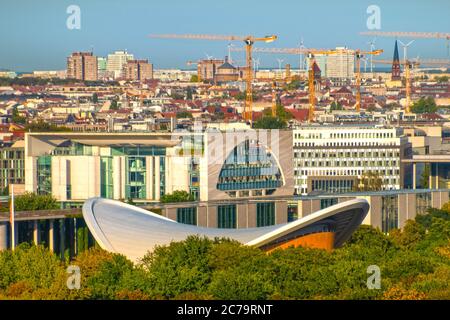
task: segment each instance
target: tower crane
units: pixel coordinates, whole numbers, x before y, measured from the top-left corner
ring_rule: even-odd
[[[449,49],[449,47],[450,33],[428,32],[403,32],[391,31],[387,32],[379,31],[368,31],[364,32],[360,32],[359,35],[370,36],[395,37],[403,38],[407,37],[408,38],[427,38],[444,39],[446,40],[447,54],[448,55],[450,54]]]
[[[384,52],[381,49],[377,50],[368,51],[344,49],[321,49],[299,48],[254,48],[253,51],[261,53],[282,54],[292,54],[296,55],[303,54],[307,54],[310,63],[308,72],[309,100],[309,121],[313,120],[315,106],[314,70],[313,71],[314,59],[314,54],[320,54],[329,55],[343,53],[347,53],[354,54],[356,59],[356,70],[355,74],[356,82],[356,103],[355,107],[357,112],[360,112],[361,100],[360,88],[361,84],[360,61],[365,55],[379,55]],[[242,51],[244,48],[233,48],[233,51]]]
[[[153,34],[149,36],[152,38],[177,39],[211,40],[226,41],[242,41],[245,43],[246,59],[246,97],[243,116],[245,120],[252,122],[252,105],[253,101],[252,80],[253,80],[252,55],[253,44],[256,42],[262,42],[269,43],[275,41],[277,38],[276,34],[263,37],[247,36],[223,35],[215,35],[193,34]]]
[[[411,103],[411,86],[412,88],[411,79],[411,69],[412,69],[420,65],[420,62],[416,60],[406,60],[406,62],[401,62],[404,66],[405,73],[405,94],[406,100],[405,107],[405,111],[407,114],[410,113]],[[386,60],[378,60],[375,62],[379,63],[384,64],[392,64],[392,61]]]

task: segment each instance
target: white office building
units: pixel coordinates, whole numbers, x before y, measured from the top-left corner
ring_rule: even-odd
[[[382,181],[381,189],[386,190],[399,189],[403,187],[404,168],[401,164],[401,159],[408,156],[409,149],[407,139],[403,136],[402,129],[382,126],[367,125],[345,126],[310,125],[297,128],[293,131],[294,154],[294,181],[297,194],[334,193],[339,193],[357,190],[363,177],[371,174]]]
[[[108,53],[106,70],[116,78],[122,77],[123,73],[123,69],[128,60],[133,60],[134,56],[126,51],[115,51],[114,53],[110,54],[109,55]]]
[[[321,75],[326,78],[338,80],[341,79],[350,79],[354,78],[355,62],[354,54],[354,50],[351,50],[344,47],[336,47],[337,53],[328,55],[324,54],[316,54],[314,58],[317,64],[321,70]]]

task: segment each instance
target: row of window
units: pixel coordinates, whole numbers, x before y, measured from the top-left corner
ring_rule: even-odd
[[[400,169],[385,169],[387,170],[381,169],[371,168],[371,170],[353,169],[340,169],[336,170],[326,169],[319,169],[315,170],[311,169],[299,170],[294,170],[294,174],[296,177],[305,176],[318,176],[316,175],[325,176],[338,176],[357,175],[359,176],[368,171],[375,172],[381,176],[390,177],[390,176],[394,177],[400,175]]]
[[[236,205],[222,205],[217,207],[217,224],[218,228],[237,228],[237,214]],[[275,203],[271,202],[265,202],[263,203],[257,203],[256,218],[256,223],[257,227],[271,226],[275,224]],[[193,225],[197,225],[197,207],[188,207],[186,208],[177,208],[177,222],[187,224]]]
[[[398,195],[386,195],[381,197],[382,203],[382,231],[386,233],[399,227],[398,200]],[[262,227],[275,225],[275,202],[263,202],[256,204],[256,223],[257,227]],[[218,228],[237,228],[237,214],[236,205],[231,205],[222,205],[217,207],[217,220]],[[190,207],[186,208],[177,208],[177,221],[186,224],[197,225],[197,207]],[[431,193],[418,193],[416,197],[417,214],[424,214],[431,205]],[[298,208],[296,204],[288,204],[287,213],[287,218],[288,222],[295,221],[298,217]],[[320,208],[323,209],[338,203],[338,198],[325,198],[320,200]]]
[[[329,167],[369,167],[394,167],[399,165],[399,161],[395,160],[386,160],[382,161],[382,160],[375,161],[375,160],[371,161],[349,160],[322,161],[317,161],[313,160],[309,161],[305,159],[304,161],[300,161],[296,163],[296,167],[324,167],[322,166]]]
[[[295,139],[312,139],[333,138],[347,139],[352,138],[361,138],[365,139],[370,138],[393,138],[395,133],[391,132],[342,132],[326,134],[322,133],[295,133],[294,136]]]
[[[384,141],[380,142],[376,141],[355,141],[333,142],[326,142],[317,141],[313,142],[294,142],[294,147],[324,147],[322,146],[331,147],[343,147],[341,146],[350,147],[373,146],[394,146],[398,145],[398,143],[394,141],[388,142],[390,141]]]
[[[302,151],[294,152],[294,159],[308,159],[315,158],[313,159],[324,158],[358,158],[367,159],[380,158],[384,159],[388,157],[389,158],[400,158],[400,150],[380,150],[374,151],[370,150],[364,151],[350,151],[344,150],[340,151],[332,150],[316,150],[314,151]]]

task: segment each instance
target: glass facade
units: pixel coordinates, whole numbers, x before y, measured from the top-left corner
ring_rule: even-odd
[[[398,228],[398,195],[387,195],[382,197],[382,232],[387,233],[391,230]]]
[[[79,143],[71,141],[65,141],[55,148],[51,153],[51,155],[55,155],[59,156],[63,155],[70,156],[79,156],[92,155],[92,146],[86,145]]]
[[[177,222],[187,224],[193,225],[197,225],[197,208],[195,207],[189,207],[185,208],[177,208]]]
[[[138,145],[136,146],[129,146],[111,147],[111,155],[114,156],[163,156],[167,153],[165,147],[147,146],[142,146]]]
[[[341,179],[337,180],[325,179],[313,179],[311,183],[311,191],[321,191],[325,193],[342,193],[349,192],[353,191],[354,187],[354,180],[350,179]]]
[[[257,227],[261,227],[274,225],[275,223],[275,203],[271,202],[265,202],[263,203],[257,203],[257,213],[256,211],[257,219]]]
[[[101,181],[101,197],[106,198],[112,199],[113,197],[113,177],[112,158],[110,157],[101,157],[100,161],[100,165],[101,175],[100,173]]]
[[[338,203],[338,199],[336,198],[329,198],[325,199],[321,199],[320,201],[320,205],[321,209],[323,209],[329,207]]]
[[[298,218],[298,205],[296,204],[289,204],[288,202],[287,213],[287,222],[291,222],[297,220]]]
[[[431,207],[431,193],[427,192],[429,193],[417,193],[416,196],[416,214],[426,214],[427,209],[430,207]]]
[[[283,183],[281,173],[274,157],[267,148],[261,145],[259,141],[255,140],[247,140],[235,147],[226,160],[219,175],[219,180],[216,188],[223,191],[232,192],[238,190],[251,190],[260,191],[265,190],[265,194],[271,194],[277,188],[281,187]],[[239,193],[245,195],[249,193]]]
[[[236,205],[221,205],[217,207],[218,219],[218,228],[236,228]]]
[[[126,179],[125,190],[126,198],[137,199],[146,199],[146,158],[139,156],[128,156],[126,163]]]
[[[52,184],[51,181],[51,156],[49,155],[45,155],[43,156],[39,156],[37,160],[37,193],[40,194],[51,194],[51,188]]]
[[[190,194],[194,197],[194,201],[199,199],[200,185],[200,170],[199,159],[192,156],[189,168],[189,182]]]
[[[8,193],[7,189],[10,183],[15,184],[25,184],[24,154],[24,148],[14,148],[3,148],[0,152],[0,192],[4,194]]]

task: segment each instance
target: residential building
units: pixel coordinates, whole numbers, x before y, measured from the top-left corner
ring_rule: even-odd
[[[206,59],[198,62],[197,67],[197,73],[199,81],[212,82],[213,82],[217,72],[218,67],[219,67],[225,63],[225,61],[221,59]]]
[[[94,56],[92,52],[76,52],[71,54],[67,59],[67,78],[89,81],[96,81],[98,78],[98,72],[97,57]]]
[[[24,140],[18,140],[13,144],[9,147],[4,147],[0,149],[0,192],[4,194],[8,193],[8,189],[11,184],[18,184],[23,185],[25,182],[24,153]]]
[[[123,51],[116,51],[112,54],[108,54],[106,70],[113,75],[114,78],[119,78],[123,76],[123,72],[124,66],[128,60],[130,60],[134,59],[134,56],[126,51],[122,50]]]
[[[354,58],[354,50],[351,50],[344,47],[336,47],[337,53],[333,54],[317,54],[313,56],[322,74],[322,77],[327,78],[333,81],[340,81],[352,79],[354,78],[354,71],[355,67]],[[309,60],[308,63],[309,66]]]
[[[124,70],[123,75],[126,80],[137,81],[143,81],[153,79],[153,65],[148,62],[148,60],[128,60],[124,65]]]
[[[296,194],[333,193],[348,192],[359,189],[362,177],[368,174],[376,175],[381,181],[381,189],[388,190],[404,188],[404,168],[401,164],[402,159],[410,156],[411,150],[410,145],[399,128],[369,125],[348,125],[344,126],[311,125],[297,128],[293,131],[294,153],[294,168]]]

